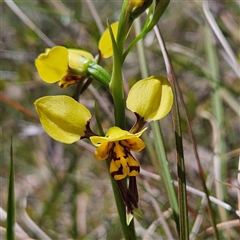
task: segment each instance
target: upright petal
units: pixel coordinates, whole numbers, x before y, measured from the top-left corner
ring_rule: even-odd
[[[144,118],[145,121],[158,120],[164,117],[168,114],[171,109],[173,100],[173,93],[170,85],[167,79],[161,76],[151,76],[151,77],[138,81],[130,90],[128,96],[126,104],[128,109]]]
[[[112,56],[113,52],[111,39],[109,31],[109,29],[107,29],[103,34],[100,39],[99,41],[98,48],[103,59],[104,58],[108,58]],[[114,22],[116,23],[111,24],[111,29],[112,27],[113,34],[115,38],[116,39],[118,28],[118,22]]]
[[[41,78],[45,81],[49,83],[53,83],[58,81],[64,77],[67,74],[68,70],[68,51],[65,47],[59,46],[57,46],[53,48],[48,50],[44,53],[38,56],[39,57],[35,60],[35,64],[37,68],[39,74]]]
[[[45,131],[54,139],[61,142],[69,144],[74,142],[78,140],[85,135],[86,126],[88,122],[91,118],[91,114],[87,108],[76,101],[70,97],[60,95],[62,96],[49,96],[43,97],[39,99],[35,102],[35,106],[38,114],[40,118],[41,123]]]
[[[106,142],[104,142],[96,149],[95,154],[95,158],[99,160],[105,160],[109,155],[109,151],[112,146],[112,143]]]
[[[129,148],[129,150],[136,152],[139,152],[145,148],[145,143],[139,138],[138,137],[134,137],[134,138],[123,140],[121,142],[123,145]]]

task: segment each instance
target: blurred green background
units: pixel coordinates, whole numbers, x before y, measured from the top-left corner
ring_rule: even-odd
[[[122,234],[110,182],[108,171],[104,162],[93,159],[94,147],[87,141],[81,141],[72,145],[65,145],[54,141],[43,131],[38,120],[26,111],[36,114],[33,103],[40,97],[48,95],[64,94],[72,96],[76,87],[62,89],[56,84],[45,84],[38,75],[33,61],[36,57],[52,44],[84,49],[96,55],[98,51],[97,46],[101,33],[106,27],[106,20],[117,21],[121,10],[122,1],[51,1],[33,1],[1,1],[0,72],[1,106],[1,189],[1,210],[6,211],[7,188],[9,168],[10,139],[13,135],[13,145],[15,166],[16,216],[20,228],[19,239],[26,239],[26,235],[38,239],[44,239],[48,236],[53,239],[122,239]],[[239,97],[240,89],[239,72],[222,45],[221,39],[213,33],[214,28],[208,24],[201,1],[172,1],[160,21],[159,27],[164,39],[183,94],[197,143],[201,160],[207,177],[214,176],[214,160],[222,162],[224,170],[221,185],[224,189],[223,201],[237,209],[239,200],[238,195],[238,158],[240,151]],[[136,231],[139,239],[166,239],[164,233],[158,210],[161,210],[173,234],[177,239],[177,233],[173,221],[169,216],[169,202],[158,175],[150,175],[156,171],[147,149],[137,156],[144,171],[138,178],[140,200],[139,205],[145,217],[136,221]],[[235,61],[239,63],[239,45],[240,41],[239,18],[239,1],[217,1],[209,6],[210,12],[222,34],[222,39],[227,41],[235,56]],[[95,99],[99,104],[101,118],[105,129],[113,125],[113,107],[109,93],[95,82],[80,98],[81,102],[93,111]],[[165,66],[159,46],[153,31],[144,38],[145,53],[150,74],[166,75]],[[184,139],[185,159],[188,185],[200,190],[202,189],[198,175],[198,170],[187,131],[187,126],[184,115],[181,116]],[[127,58],[123,68],[126,92],[136,80],[141,78],[137,48],[134,48]],[[173,133],[170,114],[161,124],[170,165],[175,181],[176,175],[174,132]],[[189,191],[189,221],[191,229],[199,210],[201,199]],[[217,223],[237,219],[233,213],[228,212],[226,220],[217,210]],[[205,214],[198,233],[209,227],[209,219]],[[107,71],[111,71],[112,62],[110,58],[102,63]],[[136,119],[127,111],[127,124],[129,128]],[[129,37],[134,40],[135,32],[133,27]],[[3,213],[0,226],[6,227]],[[238,233],[234,230],[230,235],[233,240]],[[210,186],[211,194],[215,195],[215,188]],[[209,181],[214,185],[218,177]],[[203,236],[198,239],[211,239],[211,234],[209,238]],[[92,125],[96,131],[95,122],[93,118]],[[147,133],[151,143],[151,132]],[[144,23],[144,14],[140,19]]]

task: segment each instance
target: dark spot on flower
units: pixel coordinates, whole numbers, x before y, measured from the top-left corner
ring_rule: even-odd
[[[134,170],[138,172],[139,173],[140,171],[140,167],[138,166],[129,166],[130,172],[134,171]]]
[[[112,178],[113,177],[117,175],[122,175],[123,173],[123,167],[122,164],[118,170],[111,173]]]
[[[117,157],[116,151],[115,153],[113,150],[112,154],[112,158],[114,161],[119,160],[120,160],[120,157]]]
[[[119,141],[120,146],[124,149],[123,150],[124,155],[123,156],[125,159],[129,157],[127,156],[131,154],[128,148],[129,147],[124,146],[122,142],[123,141]]]

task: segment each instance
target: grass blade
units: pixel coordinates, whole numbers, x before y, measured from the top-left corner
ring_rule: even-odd
[[[207,197],[209,214],[211,219],[212,226],[214,230],[214,234],[216,239],[219,239],[219,235],[216,226],[216,222],[215,217],[209,197],[209,193],[205,182],[205,178],[203,170],[198,153],[195,139],[190,122],[186,108],[181,91],[172,66],[170,60],[168,56],[168,53],[161,35],[160,32],[156,26],[155,28],[155,32],[158,38],[158,39],[164,58],[169,79],[170,79],[170,81],[174,82],[173,86],[176,87],[177,92],[180,99],[180,101],[183,107],[183,111],[186,118],[190,138],[193,144],[193,149],[195,157],[197,161],[198,168],[200,177],[204,191],[205,192]],[[185,195],[186,193],[186,188],[185,190]]]
[[[8,239],[14,240],[15,238],[15,233],[14,229],[15,221],[15,203],[14,184],[14,169],[13,154],[12,139],[11,137],[10,155],[10,166],[9,181],[8,192],[7,211],[7,221],[6,236],[6,240],[10,240]]]
[[[223,133],[224,125],[224,113],[223,106],[220,94],[220,82],[218,81],[219,77],[218,59],[217,56],[216,49],[212,41],[212,35],[211,30],[207,27],[205,36],[206,54],[209,64],[211,71],[211,77],[216,81],[213,81],[212,86],[213,90],[212,95],[212,103],[215,117],[217,125],[216,128],[217,134],[218,136],[214,144],[214,152],[217,159],[213,162],[214,166],[214,175],[216,180],[220,181],[224,181],[226,175],[225,170],[226,172],[226,165],[225,167],[226,162],[223,156],[225,152],[225,145],[222,137]],[[215,181],[216,195],[219,200],[223,200],[225,195],[224,186],[219,182]],[[220,216],[222,221],[227,221],[227,215],[226,211],[219,207]]]
[[[173,184],[172,178],[169,167],[165,149],[162,136],[159,122],[152,122],[151,125],[153,131],[154,139],[154,143],[158,159],[159,166],[158,171],[164,183],[166,191],[167,191],[169,201],[172,209],[175,222],[177,226],[178,232],[180,227],[179,218],[179,211],[177,199]]]
[[[172,66],[165,47],[163,40],[157,27],[154,28],[154,29],[159,41],[161,49],[163,54],[169,80],[172,86],[174,94],[174,100],[172,112],[173,117],[173,125],[175,133],[176,147],[176,151],[178,178],[178,182],[179,186],[178,190],[179,212],[179,217],[180,239],[185,239],[183,240],[189,239],[189,235],[188,212],[187,202],[186,183],[186,176],[184,158],[183,148],[182,141],[182,135],[180,119],[178,103],[178,95],[176,83],[176,80]]]
[[[154,143],[156,151],[158,161],[157,165],[159,166],[158,168],[158,172],[162,179],[163,179],[165,188],[167,192],[171,207],[173,210],[174,219],[176,223],[177,227],[178,230],[179,228],[179,211],[178,207],[176,194],[172,182],[172,178],[168,164],[168,162],[162,136],[160,127],[159,122],[152,122],[151,125],[154,137]],[[137,44],[138,50],[141,73],[144,78],[148,77],[148,72],[146,58],[145,58],[143,42],[141,39]],[[135,28],[137,33],[139,33],[141,29],[140,24],[140,20],[136,18],[135,24]],[[153,162],[154,158],[152,158]],[[154,162],[153,165],[155,165]]]

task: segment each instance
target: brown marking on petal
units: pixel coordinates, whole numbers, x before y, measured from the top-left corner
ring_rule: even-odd
[[[134,171],[134,170],[138,172],[139,173],[140,171],[140,167],[138,166],[129,166],[130,172]]]
[[[147,122],[148,121],[144,120],[144,117],[140,116],[138,113],[134,112],[134,113],[136,116],[137,120],[133,127],[129,130],[129,132],[134,134],[140,131],[144,126]]]
[[[125,155],[122,156],[126,159],[127,157],[128,159],[129,152],[127,148],[126,150],[125,146],[123,151]]]
[[[86,124],[86,128],[84,132],[86,134],[80,138],[82,139],[87,138],[88,139],[92,136],[99,136],[97,134],[93,133],[90,127],[90,120],[92,119],[88,120]]]
[[[114,141],[110,150],[110,158],[115,161],[120,160],[120,156],[119,158],[114,150],[115,146],[116,146],[116,144]]]
[[[117,155],[115,151],[113,151],[112,154],[112,159],[115,161],[122,159],[119,157],[117,157]]]
[[[123,144],[123,141],[119,141],[119,145],[123,147],[123,151],[125,155],[123,157],[126,159],[130,153],[131,156],[131,154],[129,148]]]
[[[118,170],[111,173],[112,178],[113,177],[117,175],[123,175],[123,167],[122,164]]]

